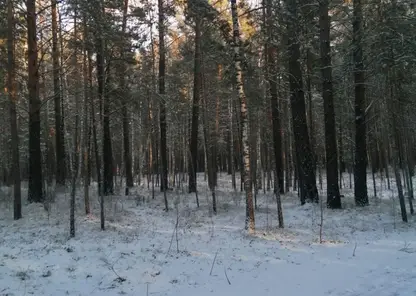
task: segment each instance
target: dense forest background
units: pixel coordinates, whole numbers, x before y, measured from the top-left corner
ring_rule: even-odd
[[[300,203],[320,202],[332,209],[342,208],[342,188],[353,188],[356,207],[367,206],[380,191],[393,186],[399,202],[403,222],[413,211],[413,181],[415,161],[416,26],[416,4],[407,0],[330,0],[283,1],[265,0],[261,2],[193,0],[186,1],[80,0],[0,0],[0,121],[0,181],[14,188],[14,219],[21,218],[22,201],[52,203],[56,192],[69,189],[71,196],[71,235],[75,235],[74,221],[75,201],[78,191],[84,198],[86,215],[90,212],[90,184],[97,184],[101,205],[101,228],[105,228],[104,206],[107,196],[132,194],[134,186],[147,186],[152,197],[158,189],[163,192],[166,212],[173,207],[172,190],[177,187],[195,195],[195,206],[199,206],[197,173],[204,173],[211,194],[210,201],[213,212],[217,213],[218,174],[229,174],[232,181],[229,185],[236,191],[245,191],[246,200],[246,228],[254,232],[258,192],[274,190],[280,227],[284,227],[284,214],[279,197],[291,191],[298,192]],[[28,196],[21,196],[21,181],[28,181]]]

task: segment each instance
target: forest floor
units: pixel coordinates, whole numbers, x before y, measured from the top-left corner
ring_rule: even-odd
[[[47,214],[42,204],[23,204],[23,219],[16,221],[12,220],[12,204],[8,197],[0,201],[0,295],[39,295],[46,296],[75,295],[101,296],[106,295],[173,295],[177,296],[234,295],[244,296],[248,295],[319,296],[329,295],[338,296],[416,296],[416,240],[415,217],[409,217],[409,224],[402,224],[395,192],[384,190],[379,198],[370,197],[370,207],[355,208],[351,190],[344,190],[343,210],[324,210],[323,243],[319,239],[320,207],[317,203],[300,206],[297,196],[290,193],[282,197],[285,222],[285,230],[277,229],[276,203],[271,192],[259,194],[256,215],[256,235],[249,235],[243,230],[245,215],[244,194],[232,192],[229,178],[224,175],[219,179],[218,202],[218,215],[211,215],[211,199],[202,176],[199,197],[201,206],[196,208],[195,195],[174,191],[168,193],[171,209],[168,213],[163,211],[163,196],[157,191],[155,201],[147,188],[140,188],[131,196],[106,198],[106,231],[100,231],[99,205],[98,198],[92,194],[91,201],[93,214],[84,216],[82,188],[77,196],[76,237],[69,240],[69,194],[59,194]]]

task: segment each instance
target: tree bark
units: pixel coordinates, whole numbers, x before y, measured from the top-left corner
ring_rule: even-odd
[[[26,0],[27,12],[27,25],[28,59],[28,80],[29,102],[29,179],[28,198],[29,202],[44,202],[44,197],[42,176],[41,145],[41,129],[40,114],[41,102],[39,96],[39,83],[38,60],[36,17],[36,0]]]
[[[12,169],[14,189],[14,220],[22,219],[21,187],[20,164],[18,129],[17,124],[17,114],[16,110],[17,98],[16,90],[15,71],[15,39],[14,41],[15,21],[13,7],[13,0],[8,0],[8,29],[7,42],[8,64],[8,71],[7,90],[9,98],[10,110],[11,141],[12,157]]]
[[[230,165],[231,169],[232,187],[235,192],[236,190],[236,179],[235,170],[236,172],[235,165],[235,142],[234,138],[233,117],[233,109],[234,111],[233,104],[233,96],[230,96],[228,103],[229,124],[230,145],[229,150]]]
[[[97,38],[96,48],[97,52],[96,62],[97,68],[98,92],[98,96],[103,108],[103,151],[103,184],[102,188],[103,190],[102,195],[112,195],[114,192],[113,167],[112,149],[110,125],[110,106],[109,91],[110,69],[109,65],[105,66],[106,62],[106,48],[103,29],[104,15],[104,10],[103,3],[100,2],[99,22],[98,26],[99,30]],[[104,71],[106,67],[108,71]]]
[[[306,72],[307,94],[309,122],[309,133],[312,156],[313,169],[316,173],[317,165],[317,154],[316,147],[315,132],[314,123],[313,104],[312,97],[313,99],[312,90],[312,75],[313,69],[312,60],[312,56],[310,48],[307,48],[306,55]]]
[[[61,99],[62,94],[61,90],[60,73],[60,58],[59,56],[60,54],[58,46],[58,34],[57,11],[57,5],[56,0],[51,0],[52,31],[52,49],[53,71],[54,101],[55,123],[55,129],[56,135],[55,139],[56,153],[56,183],[60,185],[65,185],[66,171],[66,165],[65,146],[62,114],[61,105],[62,104]]]
[[[296,27],[297,5],[295,0],[287,0],[287,6],[289,13],[288,27],[289,59],[289,75],[290,97],[292,116],[294,137],[297,157],[296,157],[301,195],[301,200],[302,204],[307,200],[317,202],[319,201],[318,191],[316,185],[316,181],[313,160],[313,155],[308,134],[308,129],[306,119],[306,112],[304,90],[303,91],[302,73],[300,63],[300,50],[297,37],[298,33]]]
[[[363,16],[361,0],[353,0],[353,49],[354,71],[355,95],[355,152],[354,175],[354,188],[355,202],[357,206],[364,206],[369,204],[367,189],[367,174],[366,170],[367,166],[366,124],[365,119],[365,79],[362,44],[363,32]]]
[[[78,89],[79,84],[77,79],[75,79],[74,87],[75,89],[75,110],[77,110],[74,117],[75,123],[74,130],[73,147],[73,151],[71,179],[71,186],[70,209],[70,237],[75,237],[75,209],[76,187],[76,183],[78,174],[79,160],[78,161],[79,155],[79,114],[78,110],[80,110],[79,98]],[[73,56],[72,58],[73,60],[72,64],[74,73],[78,73],[78,62],[77,58],[78,50],[77,46],[75,45]],[[74,35],[77,36],[77,8],[75,8],[74,14]]]
[[[124,0],[123,14],[122,25],[122,31],[120,51],[121,52],[120,71],[120,92],[122,95],[123,104],[122,108],[123,124],[123,142],[124,158],[126,181],[126,187],[129,188],[134,186],[133,182],[132,165],[132,159],[131,155],[129,121],[129,117],[127,105],[129,96],[127,96],[125,77],[126,73],[125,56],[126,47],[125,49],[125,37],[127,21],[128,0]],[[126,193],[128,193],[128,189],[126,189]]]
[[[323,99],[324,103],[325,133],[326,170],[327,186],[327,208],[337,209],[341,208],[341,200],[338,181],[338,160],[336,138],[335,114],[333,93],[332,70],[330,47],[330,20],[328,12],[329,10],[329,0],[322,0],[319,2],[320,16],[320,44],[321,66]]]
[[[241,52],[240,54],[241,41],[237,8],[237,4],[236,0],[231,0],[231,10],[233,27],[234,49],[234,61],[236,80],[236,87],[240,102],[240,111],[241,117],[243,161],[244,179],[244,187],[246,195],[246,213],[245,228],[251,232],[255,232],[255,221],[253,201],[253,196],[251,175],[250,160],[249,138],[248,121],[247,99],[244,91],[243,80],[243,76],[241,62]]]
[[[189,193],[196,192],[197,188],[197,170],[198,148],[198,132],[199,112],[200,96],[202,84],[201,65],[201,22],[198,17],[196,17],[195,24],[195,42],[194,65],[194,85],[192,107],[191,137],[189,143],[190,143],[190,147],[189,174]]]
[[[165,45],[165,23],[164,7],[163,0],[158,0],[159,18],[159,61],[159,93],[161,97],[160,100],[160,141],[161,169],[161,190],[164,192],[165,210],[168,211],[168,202],[166,194],[166,190],[168,189],[168,175],[167,152],[167,143],[166,135],[167,131],[166,118],[165,85],[166,58]]]
[[[88,53],[86,49],[87,45],[88,32],[87,27],[86,18],[84,15],[83,22],[84,31],[83,34],[83,61],[84,99],[84,111],[83,126],[84,130],[83,161],[84,193],[84,199],[85,211],[86,215],[90,215],[90,200],[89,196],[90,174],[90,141],[91,137],[90,132],[91,128],[89,122],[89,118],[88,114],[89,110],[88,106],[91,99],[89,95],[92,92],[89,88],[88,63]]]
[[[277,185],[274,189],[277,200],[278,217],[279,223],[279,228],[283,228],[284,224],[282,207],[281,203],[280,194],[284,194],[284,177],[282,153],[282,146],[281,127],[279,111],[277,87],[277,67],[276,58],[277,50],[272,30],[273,26],[272,9],[272,0],[267,0],[266,16],[267,20],[266,26],[267,32],[267,42],[265,46],[267,55],[266,62],[266,76],[268,80],[269,87],[270,101],[272,112],[273,139],[273,143],[275,162],[275,171],[277,175]]]

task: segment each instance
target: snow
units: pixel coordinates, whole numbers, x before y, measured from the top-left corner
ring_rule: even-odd
[[[283,196],[283,206],[286,229],[277,230],[276,204],[271,192],[258,195],[259,208],[256,212],[256,235],[249,235],[243,230],[245,214],[244,195],[230,191],[230,180],[224,175],[219,179],[218,202],[218,213],[215,217],[210,210],[210,195],[201,175],[199,181],[201,207],[196,208],[194,195],[175,190],[168,193],[171,209],[168,213],[163,211],[163,197],[158,191],[153,201],[148,188],[140,187],[133,196],[107,198],[106,212],[107,218],[106,231],[100,231],[98,198],[94,194],[97,189],[91,188],[93,214],[85,217],[81,189],[77,198],[76,238],[69,239],[69,194],[59,194],[48,215],[43,206],[38,204],[24,204],[22,220],[12,221],[12,204],[9,197],[0,200],[0,295],[89,295],[176,295],[180,296],[231,295],[250,295],[319,296],[327,295],[340,296],[412,296],[416,295],[416,237],[414,217],[409,217],[409,224],[402,223],[393,192],[384,191],[381,199],[370,198],[371,206],[355,209],[350,189],[344,189],[343,210],[324,210],[323,243],[319,243],[320,206],[315,204],[300,205],[294,193]],[[136,200],[136,196],[145,197],[145,202]]]

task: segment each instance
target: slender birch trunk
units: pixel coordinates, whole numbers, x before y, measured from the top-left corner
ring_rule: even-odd
[[[231,10],[233,27],[234,49],[234,61],[236,80],[236,87],[240,102],[241,125],[242,129],[242,142],[244,173],[244,187],[246,195],[246,213],[245,228],[251,232],[255,232],[255,219],[253,201],[253,194],[251,176],[250,160],[249,139],[248,120],[247,99],[244,91],[243,82],[243,75],[241,63],[241,55],[240,51],[241,41],[237,9],[237,0],[231,0]]]

